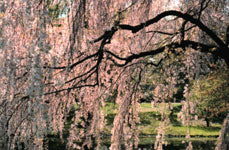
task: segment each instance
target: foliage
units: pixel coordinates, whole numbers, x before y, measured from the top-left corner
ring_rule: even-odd
[[[196,109],[198,116],[205,119],[209,124],[209,121],[220,120],[222,121],[226,116],[226,114],[229,109],[229,85],[228,70],[226,69],[222,69],[220,70],[216,70],[212,72],[198,80],[194,82],[194,84],[192,88],[192,94],[191,98],[196,104],[197,109]]]
[[[169,55],[164,59],[162,64],[156,67],[155,66],[151,66],[147,68],[146,76],[145,81],[142,81],[141,86],[141,90],[144,94],[141,102],[148,100],[149,101],[155,100],[156,101],[161,101],[162,99],[167,101],[180,102],[184,99],[184,89],[185,85],[190,84],[193,80],[197,79],[201,76],[207,74],[214,67],[210,67],[209,64],[217,65],[218,62],[222,63],[219,58],[215,58],[211,55],[206,55],[202,53],[189,50],[191,51],[185,52],[181,56],[180,52],[175,52]],[[191,75],[189,72],[190,66],[190,62],[192,67],[194,71]],[[189,62],[190,57],[191,59],[196,61]],[[159,96],[164,95],[164,98]],[[159,59],[157,57],[153,60],[155,61],[156,58]]]
[[[94,1],[78,0],[1,0],[2,8],[0,22],[1,29],[0,42],[0,79],[0,149],[13,149],[23,143],[26,149],[43,149],[48,146],[43,142],[48,133],[58,133],[62,139],[66,120],[71,120],[71,125],[67,139],[66,149],[90,149],[95,146],[100,149],[101,135],[106,122],[103,108],[106,100],[114,100],[118,107],[117,112],[113,121],[113,125],[110,149],[117,150],[122,148],[129,149],[138,149],[138,133],[137,126],[140,120],[139,115],[139,100],[143,94],[140,89],[143,82],[152,76],[148,72],[164,64],[170,66],[160,70],[165,79],[153,88],[153,97],[156,101],[164,103],[171,100],[178,81],[179,73],[183,71],[184,93],[185,101],[189,104],[189,81],[193,80],[200,73],[202,68],[199,64],[210,54],[222,61],[216,65],[229,65],[228,42],[223,39],[228,25],[228,1],[222,0],[188,0],[184,4],[183,0],[176,1],[164,0],[155,1],[135,0],[130,1],[116,0],[105,1],[101,0]],[[158,130],[158,134],[165,135],[165,126],[170,122],[166,106],[160,111],[162,128]],[[181,65],[177,65],[178,59],[173,59],[173,55],[183,56],[185,69]],[[68,117],[69,113],[77,103],[77,108],[72,117]],[[183,107],[186,116],[189,116],[189,107]],[[52,25],[53,21],[61,25]],[[157,61],[149,61],[148,58],[152,58]],[[156,74],[155,79],[159,78],[160,74]],[[172,63],[166,61],[172,59]],[[60,18],[61,13],[65,14]]]

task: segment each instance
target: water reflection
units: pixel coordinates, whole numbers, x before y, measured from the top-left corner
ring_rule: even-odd
[[[191,139],[193,150],[214,150],[215,148],[216,138],[195,138]],[[188,142],[184,142],[185,139],[183,138],[168,138],[167,141],[168,141],[168,145],[163,147],[164,150],[186,150],[187,146],[188,146]],[[154,150],[154,146],[155,138],[151,137],[141,137],[140,140],[140,142],[137,150]],[[63,150],[65,149],[65,145],[62,144],[57,141],[59,140],[50,140],[49,143],[49,150]],[[104,140],[100,149],[101,150],[109,150],[110,144],[110,142],[107,137],[106,140]],[[125,149],[124,147],[123,149]]]
[[[195,138],[191,139],[193,150],[214,150],[215,148],[215,144],[217,139],[215,138]],[[188,142],[183,142],[186,140],[183,138],[168,138],[167,141],[168,141],[168,145],[163,147],[164,150],[186,150],[187,146],[188,146]],[[139,150],[152,150],[154,149],[154,145],[155,139],[151,138],[140,138]]]

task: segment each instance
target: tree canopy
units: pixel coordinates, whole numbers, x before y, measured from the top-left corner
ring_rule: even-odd
[[[193,93],[191,97],[192,101],[195,101],[197,105],[197,111],[196,109],[198,116],[199,116],[205,119],[207,123],[207,126],[209,126],[210,121],[215,121],[217,117],[220,121],[220,116],[224,116],[223,118],[227,117],[225,116],[229,108],[228,94],[229,90],[228,83],[228,73],[227,69],[223,70],[215,71],[209,74],[205,77],[195,82],[192,90],[190,91]]]
[[[119,110],[114,120],[111,141],[111,149],[117,150],[122,148],[120,143],[124,143],[126,149],[136,148],[138,143],[138,137],[136,125],[139,121],[138,116],[138,101],[142,95],[140,89],[141,81],[146,80],[149,70],[160,66],[174,55],[182,55],[185,67],[177,67],[162,71],[171,75],[184,71],[184,96],[189,104],[189,85],[185,80],[191,80],[196,78],[200,72],[208,72],[203,70],[225,65],[229,66],[229,40],[228,36],[229,12],[228,8],[229,2],[225,0],[203,0],[197,1],[193,0],[185,1],[181,0],[174,2],[167,0],[148,1],[144,0],[138,0],[124,1],[120,0],[94,1],[80,0],[76,1],[64,0],[1,0],[0,37],[0,84],[1,88],[0,99],[0,138],[2,149],[13,149],[22,141],[27,149],[44,149],[44,137],[50,133],[58,133],[62,136],[65,121],[72,107],[76,104],[80,106],[75,113],[69,133],[67,149],[82,149],[91,148],[93,144],[100,147],[101,131],[105,123],[104,114],[101,108],[111,91],[117,91],[116,102],[119,106]],[[170,95],[168,91],[162,94],[159,87],[155,94],[162,101]],[[210,63],[204,67],[198,63],[211,57],[215,60],[214,66]],[[174,88],[177,83],[174,75],[169,85]],[[192,56],[195,52],[199,53],[198,57]],[[82,145],[78,145],[74,141],[78,141]],[[79,123],[84,129],[79,128]],[[205,55],[207,58],[202,59]],[[180,60],[174,59],[175,62]]]

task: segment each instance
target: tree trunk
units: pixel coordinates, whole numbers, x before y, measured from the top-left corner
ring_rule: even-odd
[[[208,127],[210,127],[210,122],[208,118],[205,118],[207,128]]]
[[[8,146],[7,137],[6,122],[5,124],[6,120],[6,119],[5,115],[2,115],[0,118],[0,150],[7,150]]]
[[[229,114],[228,112],[227,116],[224,121],[223,127],[222,127],[220,135],[217,142],[216,150],[229,150]]]

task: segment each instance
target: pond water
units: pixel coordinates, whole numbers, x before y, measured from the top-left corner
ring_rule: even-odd
[[[191,140],[193,148],[193,150],[214,150],[215,148],[216,138],[192,138]],[[186,150],[188,143],[183,141],[186,139],[182,138],[168,138],[167,140],[168,142],[168,144],[165,148],[164,146],[164,150]],[[155,138],[153,137],[141,137],[140,140],[140,142],[138,146],[138,150],[154,150],[154,146]],[[50,140],[49,143],[49,150],[63,150],[65,149],[65,145],[61,144],[62,143],[58,140]],[[104,140],[102,145],[101,150],[109,150],[110,144],[109,138],[106,138],[106,140]]]
[[[217,139],[215,138],[195,138],[191,139],[193,150],[215,150],[215,144]],[[183,138],[168,138],[167,141],[168,141],[168,145],[164,147],[164,150],[186,150],[187,145],[188,147],[188,142],[183,142],[186,140]],[[155,139],[146,138],[142,138],[140,139],[139,150],[152,150],[154,149],[154,145]],[[146,142],[147,141],[149,142]]]

